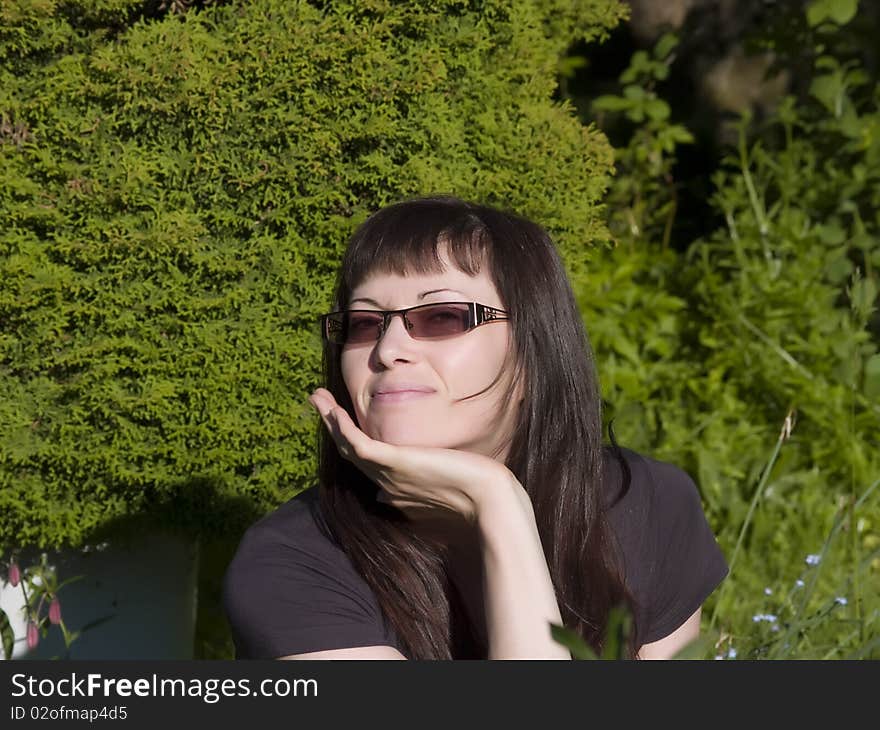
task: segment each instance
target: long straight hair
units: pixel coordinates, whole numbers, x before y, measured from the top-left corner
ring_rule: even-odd
[[[625,586],[604,513],[609,506],[602,496],[601,400],[592,351],[562,262],[548,234],[540,226],[516,214],[446,196],[411,199],[385,207],[368,218],[353,234],[341,263],[335,288],[334,311],[345,309],[354,288],[374,274],[432,274],[444,271],[437,247],[446,244],[450,262],[472,277],[485,264],[509,317],[512,334],[508,365],[513,368],[512,389],[521,383],[523,400],[516,417],[505,464],[529,494],[564,625],[576,632],[597,651],[601,651],[611,609],[624,608],[633,622],[626,645],[629,658],[636,658],[636,602]],[[413,659],[485,658],[466,617],[462,601],[450,579],[442,549],[420,537],[399,509],[374,501],[378,486],[339,453],[332,438],[321,428],[318,483],[320,508],[331,534],[376,595],[386,621],[393,626],[407,656]],[[323,381],[338,402],[358,422],[339,366],[342,346],[324,342]],[[501,372],[486,391],[501,380]]]

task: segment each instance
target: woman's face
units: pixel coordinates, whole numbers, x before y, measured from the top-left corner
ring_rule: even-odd
[[[499,320],[481,325],[461,335],[437,340],[414,339],[408,334],[401,316],[393,316],[380,340],[369,343],[344,346],[341,355],[342,375],[355,410],[357,423],[368,436],[391,444],[451,448],[482,454],[504,461],[515,412],[508,404],[518,405],[519,398],[508,397],[511,376],[510,369],[492,390],[461,403],[454,400],[480,392],[491,383],[505,364],[511,330],[509,321]],[[484,266],[477,277],[470,277],[452,264],[441,247],[440,255],[445,267],[443,274],[399,276],[392,274],[375,274],[353,290],[346,308],[395,310],[434,302],[473,301],[501,309],[505,307]],[[392,397],[377,395],[376,390],[403,385],[422,386],[431,392]]]

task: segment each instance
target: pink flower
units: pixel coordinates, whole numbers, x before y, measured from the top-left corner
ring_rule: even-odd
[[[51,623],[56,625],[61,622],[61,608],[59,599],[56,596],[52,601],[49,608],[49,619]]]
[[[31,650],[35,649],[39,641],[39,633],[37,625],[33,621],[29,621],[27,628],[27,638],[26,638],[28,649]]]
[[[16,562],[11,562],[9,569],[9,583],[12,587],[16,587],[19,583],[21,579],[21,575],[20,570]]]

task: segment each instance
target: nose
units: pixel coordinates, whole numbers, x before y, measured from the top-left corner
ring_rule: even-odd
[[[391,366],[394,361],[402,357],[409,359],[412,354],[412,349],[416,342],[409,334],[404,322],[402,314],[389,316],[386,327],[375,346],[375,357],[387,367]]]
[[[394,314],[390,314],[385,317],[384,330],[382,333],[383,337],[394,322],[396,320],[400,320],[400,324],[403,325],[403,331],[408,332],[406,321],[403,317],[403,312],[395,312]]]

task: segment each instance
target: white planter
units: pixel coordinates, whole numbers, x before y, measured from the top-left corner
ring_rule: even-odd
[[[197,600],[198,542],[170,533],[150,532],[127,540],[117,539],[91,550],[48,552],[48,562],[56,568],[60,583],[78,574],[85,577],[60,588],[59,595],[63,620],[69,631],[76,631],[104,617],[108,620],[84,631],[71,643],[69,659],[192,659]],[[21,587],[13,588],[3,582],[0,604],[9,618],[15,632],[14,659],[38,659],[63,658],[66,652],[60,627],[52,626],[33,652],[28,651],[26,645],[26,626],[21,610],[24,604]]]
[[[15,587],[0,579],[0,608],[6,613],[14,633],[15,639],[12,658],[17,659],[28,653],[25,642],[26,630],[26,624],[22,610],[25,603],[20,585]],[[6,657],[0,648],[0,661]]]

